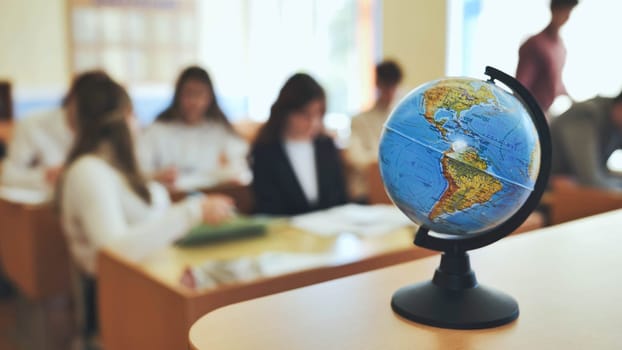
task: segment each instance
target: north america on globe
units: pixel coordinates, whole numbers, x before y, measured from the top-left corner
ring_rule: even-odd
[[[465,234],[478,233],[494,228],[506,220],[518,210],[533,190],[537,173],[539,169],[540,149],[535,127],[523,105],[511,94],[491,83],[467,78],[454,78],[435,81],[424,85],[414,90],[400,102],[387,121],[380,144],[380,168],[387,191],[397,206],[415,222],[440,233]]]

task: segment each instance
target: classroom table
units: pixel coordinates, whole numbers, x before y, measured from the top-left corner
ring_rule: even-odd
[[[497,328],[474,330],[456,330],[437,328],[408,321],[394,314],[389,304],[393,293],[403,286],[430,279],[440,260],[438,255],[370,272],[228,306],[205,315],[192,326],[189,335],[191,349],[351,349],[622,349],[619,318],[622,313],[622,282],[617,274],[622,268],[620,223],[622,219],[622,210],[604,214],[509,237],[490,246],[471,252],[471,263],[480,283],[503,291],[514,297],[519,303],[520,315],[516,321]]]
[[[13,127],[13,122],[11,121],[0,121],[0,142],[8,143],[10,139]]]
[[[138,263],[131,262],[109,250],[100,254],[98,262],[98,284],[101,338],[106,349],[184,349],[187,345],[187,333],[192,323],[205,313],[224,305],[336,278],[430,255],[435,252],[411,246],[414,228],[404,228],[383,236],[363,239],[351,234],[343,234],[336,237],[323,237],[296,229],[286,224],[278,224],[269,229],[265,236],[243,239],[191,248],[171,247],[157,253]],[[183,270],[187,266],[200,264],[208,259],[227,259],[259,255],[268,251],[294,253],[307,253],[330,254],[335,258],[336,264],[249,282],[222,286],[215,289],[194,291],[181,285],[179,281]]]
[[[13,188],[0,187],[0,262],[4,275],[13,283],[20,295],[14,302],[19,310],[12,335],[17,343],[28,344],[28,348],[39,349],[67,349],[74,336],[75,317],[72,300],[72,287],[70,275],[70,257],[57,214],[57,210],[50,201],[49,193]]]
[[[229,304],[296,288],[424,257],[437,253],[412,245],[415,227],[400,229],[385,235],[362,238],[349,232],[331,237],[323,237],[280,223],[270,228],[265,236],[191,248],[169,247],[138,263],[131,262],[109,250],[104,250],[98,260],[98,284],[101,338],[106,349],[184,349],[187,345],[187,335],[192,323],[207,312]],[[330,265],[244,283],[222,286],[216,289],[195,291],[182,286],[179,281],[185,267],[199,264],[209,259],[227,259],[260,255],[266,251],[329,254],[337,261]],[[538,220],[528,220],[516,233],[528,231],[541,224]]]
[[[64,296],[70,294],[70,258],[65,240],[55,208],[48,202],[32,203],[20,203],[0,198],[0,259],[4,272],[25,296],[32,300],[43,300],[51,297]]]
[[[249,214],[253,213],[254,207],[254,197],[250,185],[244,185],[228,182],[218,184],[210,187],[197,189],[196,192],[201,192],[208,195],[212,193],[227,195],[234,199],[237,211],[243,214]],[[189,194],[183,191],[173,189],[169,191],[171,199],[175,202],[182,200]]]
[[[622,208],[622,195],[618,192],[600,188],[582,186],[574,181],[561,176],[552,176],[549,188],[543,197],[541,203],[544,208],[548,208],[549,224],[557,224]]]

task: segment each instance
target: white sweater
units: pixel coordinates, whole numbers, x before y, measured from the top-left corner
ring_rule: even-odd
[[[42,114],[28,117],[17,123],[8,150],[8,154],[2,166],[1,183],[6,186],[43,190],[49,190],[48,185],[45,180],[45,170],[50,167],[57,167],[62,166],[73,142],[73,135],[66,122],[65,112],[62,108]]]
[[[96,274],[96,254],[103,247],[109,247],[132,260],[139,260],[147,255],[168,245],[183,235],[190,229],[201,222],[202,216],[200,198],[191,198],[171,206],[167,192],[161,185],[150,182],[151,204],[146,203],[133,191],[121,174],[106,161],[97,156],[87,155],[76,160],[66,171],[62,185],[61,214],[62,223],[73,258],[84,271],[92,275]]]
[[[194,182],[197,186],[214,184],[229,180],[238,180],[244,183],[250,182],[251,173],[247,163],[248,145],[244,140],[229,131],[222,124],[209,121],[204,121],[197,125],[188,125],[182,122],[173,121],[171,122],[156,122],[146,129],[139,139],[139,145],[138,149],[141,166],[145,173],[150,174],[172,166],[176,167],[180,173],[180,180],[193,178],[185,183]]]
[[[368,167],[372,164],[378,161],[378,156],[380,140],[383,128],[390,111],[384,111],[374,107],[373,109],[363,112],[353,117],[351,127],[351,133],[346,154],[347,159],[350,166],[348,173],[348,182],[350,195],[354,198],[364,197],[368,195]]]

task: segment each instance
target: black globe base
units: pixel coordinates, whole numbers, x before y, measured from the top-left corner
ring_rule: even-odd
[[[401,288],[394,294],[391,303],[392,309],[401,316],[412,321],[436,327],[458,329],[476,329],[496,327],[514,321],[519,315],[518,303],[510,296],[504,293],[479,285],[473,288],[458,290],[450,290],[437,286],[431,281],[425,282]]]
[[[468,255],[464,252],[446,253],[442,255],[441,264],[435,273],[433,280],[403,287],[394,293],[391,303],[392,308],[398,315],[415,322],[437,327],[457,329],[476,329],[496,327],[509,323],[516,319],[519,314],[518,304],[512,297],[504,293],[493,289],[478,285],[474,274],[470,267]]]

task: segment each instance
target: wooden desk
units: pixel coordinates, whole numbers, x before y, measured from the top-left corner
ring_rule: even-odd
[[[368,166],[367,171],[368,188],[369,192],[368,197],[369,203],[374,204],[391,204],[392,202],[385,190],[384,184],[380,173],[379,164],[377,163],[373,163]]]
[[[557,224],[622,208],[622,196],[620,193],[597,188],[585,187],[559,177],[555,177],[551,179],[552,187],[544,196],[541,203],[549,209],[549,216],[550,224]]]
[[[131,263],[109,251],[102,252],[98,262],[98,284],[101,336],[105,349],[183,349],[187,347],[187,334],[193,322],[206,313],[224,305],[300,287],[431,255],[432,251],[412,247],[414,228],[404,229],[379,237],[362,239],[348,233],[337,237],[323,237],[291,228],[285,224],[269,229],[267,236],[193,248],[179,248],[173,247],[152,256],[140,264]],[[257,256],[267,251],[311,253],[329,253],[339,261],[335,265],[303,271],[242,284],[224,286],[213,290],[193,291],[181,286],[178,282],[185,266],[199,264],[208,259],[223,259],[247,256]]]
[[[0,121],[0,142],[4,142],[4,143],[8,144],[9,141],[11,136],[13,124],[11,121]]]
[[[408,284],[430,279],[439,262],[439,257],[431,257],[392,267],[225,307],[206,315],[194,324],[190,332],[190,342],[193,349],[372,349],[622,349],[620,329],[622,282],[617,274],[622,268],[620,223],[622,219],[622,211],[609,213],[508,238],[493,245],[471,253],[473,267],[481,283],[507,292],[517,299],[521,313],[517,321],[498,328],[479,330],[449,330],[416,324],[397,317],[390,308],[391,295],[399,288]]]
[[[241,185],[229,183],[225,183],[212,187],[199,190],[205,194],[216,193],[227,195],[234,199],[238,211],[243,214],[249,214],[253,213],[254,207],[254,195],[250,186],[251,185]],[[188,193],[177,191],[171,191],[170,196],[173,201],[178,201],[186,197]]]
[[[187,335],[191,325],[201,316],[217,308],[237,302],[284,291],[428,256],[436,253],[412,245],[414,228],[406,228],[384,236],[362,238],[349,234],[332,237],[323,237],[295,229],[284,224],[269,230],[267,236],[193,248],[171,247],[150,257],[141,263],[132,263],[107,250],[100,254],[98,262],[98,283],[101,336],[106,349],[184,349],[187,345]],[[180,285],[179,280],[185,267],[197,265],[209,259],[225,259],[259,255],[268,251],[310,253],[328,253],[340,261],[334,265],[259,280],[249,283],[225,286],[214,290],[192,291]],[[526,222],[522,229],[528,229],[534,223]]]
[[[0,199],[0,260],[6,274],[16,285],[23,294],[33,300],[37,300],[69,294],[70,290],[69,255],[59,221],[53,208],[49,205],[33,205],[14,203]]]

